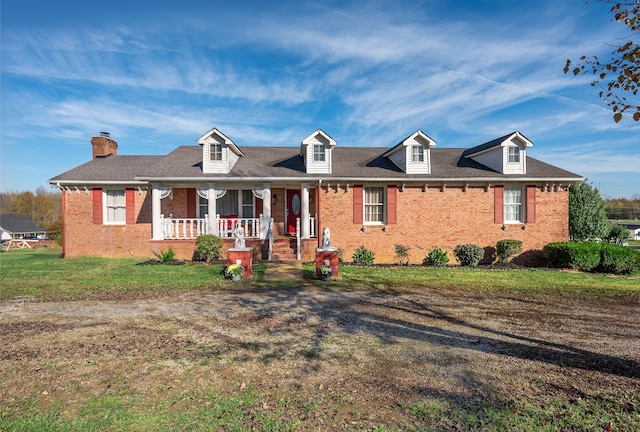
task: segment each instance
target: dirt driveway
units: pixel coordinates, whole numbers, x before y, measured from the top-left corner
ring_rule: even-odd
[[[346,425],[415,427],[421,422],[406,408],[408,404],[431,398],[448,404],[473,404],[484,399],[507,404],[523,399],[557,398],[568,401],[584,398],[614,399],[622,392],[640,392],[640,307],[635,303],[472,293],[468,292],[421,290],[394,292],[351,291],[307,287],[266,290],[252,288],[212,292],[204,291],[163,295],[121,295],[115,299],[94,298],[70,301],[39,302],[26,298],[0,302],[0,405],[7,407],[30,401],[46,411],[54,399],[64,407],[62,415],[75,416],[87,398],[106,393],[132,392],[150,405],[171,400],[175,410],[185,409],[184,394],[192,404],[205,401],[207,392],[216,391],[231,393],[251,388],[261,396],[260,410],[278,409],[287,417],[301,419],[299,429],[311,429],[323,424],[329,429]]]

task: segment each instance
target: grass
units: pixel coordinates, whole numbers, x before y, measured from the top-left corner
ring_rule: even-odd
[[[210,265],[199,264],[189,265],[139,265],[145,260],[130,258],[110,259],[89,257],[60,259],[60,251],[44,250],[21,250],[0,253],[0,269],[2,273],[0,299],[12,298],[18,296],[31,296],[39,298],[83,296],[97,294],[125,292],[168,291],[180,291],[204,289],[220,289],[229,286],[222,273],[224,266],[220,264]],[[252,268],[258,280],[264,272],[266,265],[258,263]]]
[[[214,430],[237,431],[245,430],[284,431],[300,430],[300,420],[316,414],[339,413],[345,421],[345,430],[374,430],[379,432],[413,428],[415,424],[419,430],[481,430],[486,431],[519,430],[548,431],[567,430],[632,430],[640,426],[640,393],[626,390],[566,398],[559,397],[552,391],[520,399],[506,400],[496,398],[455,400],[451,398],[420,396],[414,399],[399,397],[396,406],[389,407],[388,413],[413,422],[389,429],[390,418],[383,425],[363,427],[362,415],[349,395],[358,394],[349,386],[313,391],[295,387],[283,388],[252,386],[242,389],[232,387],[216,388],[206,382],[190,383],[187,376],[182,384],[177,384],[161,366],[162,360],[149,359],[149,368],[167,376],[166,385],[134,388],[124,376],[118,385],[98,393],[83,390],[81,382],[57,391],[66,398],[34,393],[28,398],[16,402],[0,404],[0,431],[97,431]],[[0,254],[0,299],[7,299],[27,295],[43,299],[58,298],[63,299],[117,293],[165,292],[210,289],[231,289],[238,285],[223,279],[223,265],[138,265],[143,260],[90,258],[59,259],[59,251],[36,250],[32,251],[14,251]],[[305,283],[332,289],[383,290],[455,289],[499,294],[504,293],[632,300],[640,299],[639,275],[611,277],[607,275],[538,269],[512,271],[453,267],[446,268],[404,267],[361,267],[346,265],[340,267],[341,279],[323,283],[313,278],[314,266],[304,265]],[[212,357],[187,363],[186,369],[203,374],[216,367],[218,360]],[[319,367],[334,367],[348,360],[327,360],[302,351],[298,363],[317,362]],[[253,269],[256,275],[252,281],[240,282],[245,286],[250,284],[265,285],[261,280],[268,264],[256,263]],[[69,412],[68,400],[81,401],[77,411]],[[173,385],[180,387],[173,393],[157,398]],[[278,282],[267,286],[271,288],[286,287],[286,283]],[[53,358],[50,369],[59,368]],[[87,362],[84,368],[99,368]]]
[[[37,298],[70,297],[122,292],[175,291],[228,288],[231,284],[223,278],[223,264],[207,265],[202,264],[186,265],[139,265],[143,260],[131,258],[112,259],[98,258],[59,258],[59,251],[41,250],[4,252],[0,254],[0,268],[2,272],[0,299],[29,295]],[[582,297],[607,298],[640,298],[640,275],[612,276],[604,274],[570,272],[545,269],[507,270],[456,267],[438,268],[405,266],[397,267],[361,267],[343,264],[340,268],[342,279],[323,283],[332,286],[353,289],[396,290],[428,288],[441,289],[479,290],[485,292],[506,292],[549,295],[572,295]],[[254,275],[253,282],[260,282],[268,266],[264,263],[255,263],[253,267]],[[317,283],[314,274],[315,270],[313,264],[304,264],[305,283]],[[268,285],[274,288],[288,285],[285,281]]]
[[[328,283],[355,289],[399,289],[408,288],[455,289],[488,292],[504,292],[551,295],[570,295],[589,298],[640,298],[640,276],[636,274],[628,276],[614,276],[603,274],[543,269],[505,270],[459,267],[438,268],[412,267],[362,267],[347,265],[342,265],[339,270],[343,280],[335,280]],[[310,277],[314,269],[312,265],[305,265],[305,271]]]
[[[129,399],[116,395],[106,395],[90,397],[80,408],[78,416],[70,418],[65,415],[61,403],[53,401],[53,407],[46,412],[15,415],[26,407],[12,406],[0,413],[0,428],[4,431],[62,431],[66,432],[99,431],[162,431],[205,430],[246,431],[248,423],[259,430],[278,431],[291,431],[295,429],[296,421],[282,419],[282,414],[276,410],[259,409],[260,395],[250,389],[234,395],[225,395],[214,392],[208,395],[200,406],[194,406],[177,411],[162,404],[158,406],[149,406],[140,399]],[[171,400],[171,404],[179,403],[179,400]]]

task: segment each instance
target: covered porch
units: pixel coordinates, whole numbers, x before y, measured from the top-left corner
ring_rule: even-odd
[[[307,184],[273,186],[269,184],[249,187],[242,184],[221,184],[193,185],[156,183],[151,185],[152,244],[194,242],[199,235],[211,234],[227,240],[231,245],[238,229],[249,243],[269,248],[267,254],[271,260],[271,246],[276,238],[286,237],[297,240],[298,244],[317,238],[317,189]],[[300,254],[301,247],[297,247],[299,260]]]

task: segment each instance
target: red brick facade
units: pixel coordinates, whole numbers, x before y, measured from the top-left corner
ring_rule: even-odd
[[[119,225],[105,225],[94,219],[94,194],[100,194],[100,189],[92,190],[71,190],[63,191],[62,197],[64,213],[63,218],[63,252],[66,257],[91,256],[116,257],[148,257],[150,253],[149,242],[151,238],[151,202],[150,195],[144,190],[140,191],[131,189],[128,196],[133,198],[133,214],[135,222]]]
[[[568,191],[566,187],[557,192],[543,192],[541,187],[535,187],[535,223],[504,225],[495,221],[496,213],[502,214],[502,209],[495,212],[495,188],[469,187],[464,191],[462,187],[448,187],[443,190],[438,187],[430,187],[425,191],[420,187],[398,188],[395,195],[397,208],[395,213],[396,223],[381,225],[366,225],[354,223],[353,188],[347,190],[343,187],[338,190],[332,188],[320,190],[320,206],[322,213],[319,229],[330,227],[332,246],[344,249],[344,260],[350,261],[354,251],[361,245],[374,252],[376,263],[396,263],[395,244],[409,246],[410,263],[419,264],[434,246],[449,252],[451,262],[455,262],[452,252],[456,245],[470,243],[484,247],[494,247],[499,239],[515,239],[523,241],[523,251],[541,250],[548,242],[568,240]]]
[[[568,191],[566,186],[559,191],[547,192],[539,185],[527,189],[527,223],[504,225],[496,216],[503,213],[501,208],[496,212],[496,202],[502,202],[494,187],[487,188],[469,186],[465,191],[461,186],[430,187],[425,190],[421,187],[390,188],[394,195],[386,204],[391,206],[395,200],[395,210],[387,220],[393,222],[382,225],[366,225],[358,223],[362,215],[354,214],[354,186],[313,190],[310,195],[310,213],[314,216],[317,201],[319,212],[318,230],[328,226],[331,230],[332,246],[344,249],[344,260],[350,261],[355,249],[361,245],[374,252],[376,263],[396,263],[394,246],[398,244],[408,246],[411,264],[420,264],[432,247],[440,247],[449,253],[451,262],[455,262],[452,252],[457,244],[472,243],[485,248],[495,247],[497,241],[503,239],[515,239],[523,241],[523,251],[539,251],[546,243],[568,240]],[[120,225],[105,225],[96,220],[96,198],[102,190],[66,190],[62,194],[64,212],[63,233],[64,253],[66,257],[89,256],[153,258],[153,253],[173,248],[179,259],[191,259],[195,246],[194,240],[151,241],[151,193],[145,190],[127,189],[127,223]],[[171,198],[162,199],[162,213],[176,217],[192,217],[193,195],[194,189],[175,188]],[[283,226],[285,189],[273,188],[277,196],[272,215],[277,226]],[[303,241],[302,256],[304,261],[314,261],[317,239]],[[259,261],[265,253],[263,241],[247,239],[247,246],[254,248],[254,258]],[[224,241],[224,251],[233,246],[233,238]]]

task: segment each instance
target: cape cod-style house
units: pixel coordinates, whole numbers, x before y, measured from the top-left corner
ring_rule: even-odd
[[[546,243],[568,240],[568,187],[583,177],[527,156],[533,143],[518,131],[471,148],[438,148],[434,140],[419,129],[394,146],[383,148],[341,146],[322,129],[316,130],[294,147],[255,146],[241,147],[215,127],[196,140],[197,145],[181,146],[165,156],[131,156],[118,154],[118,144],[106,132],[92,138],[93,159],[48,181],[62,190],[63,210],[63,247],[65,256],[150,257],[153,253],[173,247],[179,258],[191,259],[197,235],[212,234],[222,237],[226,249],[233,246],[233,231],[242,228],[247,245],[254,249],[254,258],[267,260],[290,259],[313,261],[319,232],[329,227],[333,245],[343,250],[347,261],[361,244],[375,253],[376,263],[395,262],[395,244],[409,247],[410,261],[418,264],[432,248],[437,246],[451,252],[457,244],[473,243],[489,249],[503,238],[522,239],[524,251],[539,251]]]

